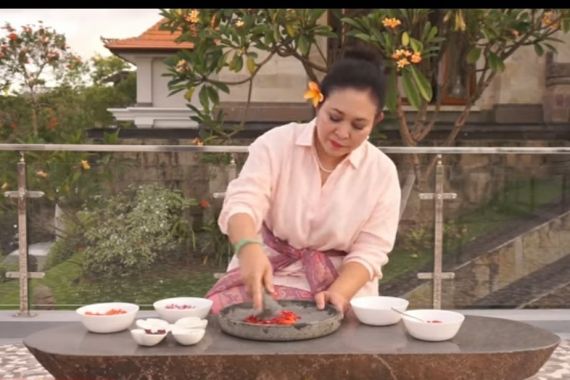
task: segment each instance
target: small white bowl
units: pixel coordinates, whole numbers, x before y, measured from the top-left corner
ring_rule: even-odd
[[[144,346],[152,346],[156,345],[162,341],[166,337],[167,331],[162,334],[150,334],[146,333],[144,329],[134,329],[130,331],[131,335],[137,344]]]
[[[201,341],[205,334],[206,330],[204,329],[193,328],[189,329],[174,326],[172,330],[172,334],[177,342],[182,345],[192,345],[196,344]]]
[[[377,326],[385,326],[394,324],[399,322],[401,318],[400,314],[392,310],[392,307],[400,311],[405,311],[409,305],[409,301],[403,298],[383,296],[365,296],[353,298],[350,302],[353,310],[359,320],[365,324]]]
[[[81,321],[88,331],[96,333],[110,333],[122,331],[128,328],[133,322],[139,309],[138,305],[130,303],[116,302],[110,302],[108,303],[101,303],[86,305],[79,308],[75,311],[81,316]],[[127,313],[110,315],[86,315],[87,312],[104,314],[113,309],[122,309]]]
[[[210,311],[213,301],[205,298],[191,297],[175,297],[156,301],[153,305],[155,309],[162,318],[171,323],[175,322],[181,318],[186,317],[197,317],[202,319],[206,317]],[[186,309],[170,308],[166,308],[171,305],[175,305],[179,307],[186,305],[192,307]]]
[[[410,335],[417,339],[428,341],[442,341],[452,339],[458,332],[465,318],[463,314],[456,312],[445,310],[419,309],[421,310],[409,310],[405,313],[417,317],[429,322],[422,322],[406,316],[402,317],[406,329]]]
[[[138,319],[135,323],[138,328],[145,330],[157,331],[158,330],[164,330],[168,333],[171,329],[171,325],[166,321],[161,319],[151,318],[146,319]]]
[[[196,317],[185,317],[178,320],[174,323],[174,326],[186,329],[204,329],[206,328],[208,324],[208,320],[207,319],[203,319]]]

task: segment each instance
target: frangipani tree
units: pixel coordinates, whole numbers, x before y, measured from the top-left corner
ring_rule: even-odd
[[[7,23],[3,28],[7,34],[0,38],[0,88],[6,95],[13,91],[17,93],[24,92],[29,94],[32,114],[32,133],[34,137],[38,135],[38,117],[41,107],[38,101],[38,94],[49,81],[59,84],[66,83],[72,85],[82,81],[82,76],[88,68],[82,61],[80,57],[72,53],[66,43],[65,36],[46,26],[40,22],[39,25],[25,25],[18,31]]]
[[[365,16],[342,19],[352,27],[348,33],[377,47],[386,58],[395,60],[399,70],[392,73],[392,97],[389,107],[397,110],[402,141],[406,146],[414,146],[420,143],[434,127],[441,102],[440,96],[430,119],[426,117],[428,106],[432,100],[432,87],[426,78],[436,78],[440,69],[438,63],[444,55],[459,51],[458,64],[466,67],[469,76],[475,77],[475,84],[466,86],[467,91],[464,107],[443,145],[452,145],[467,120],[472,106],[482,95],[496,75],[505,70],[505,61],[523,46],[533,45],[537,54],[542,56],[545,50],[557,51],[554,43],[561,41],[552,36],[560,30],[567,33],[570,28],[570,10],[517,9],[408,10],[404,9],[373,10]],[[412,59],[408,62],[401,57],[400,51],[411,48],[412,52],[439,57],[436,62],[424,59],[416,67]],[[412,126],[408,125],[401,106],[403,96],[419,111]],[[383,20],[383,26],[392,30],[391,39],[381,32],[382,28],[378,26],[378,20]],[[394,84],[402,81],[403,92],[394,90]],[[439,82],[438,93],[447,82]],[[450,82],[456,78],[446,78]],[[430,24],[430,18],[435,25]]]
[[[230,86],[249,84],[248,99],[249,104],[254,79],[262,67],[274,57],[294,57],[301,61],[308,75],[312,80],[317,81],[317,72],[323,72],[327,70],[325,54],[315,42],[318,37],[337,37],[330,26],[320,24],[319,20],[326,11],[321,9],[229,9],[223,10],[195,9],[162,10],[162,14],[168,21],[162,26],[173,31],[178,30],[183,32],[178,40],[192,42],[195,47],[191,50],[184,50],[167,61],[172,79],[169,83],[172,93],[184,91],[186,100],[191,101],[196,88],[200,87],[198,95],[201,108],[187,104],[196,114],[192,119],[207,127],[202,133],[202,138],[210,141],[230,138],[236,131],[228,133],[222,128],[223,122],[222,114],[213,112],[219,102],[219,90],[228,93]],[[248,69],[246,78],[233,81],[221,81],[214,79],[225,69],[239,74],[244,68]],[[311,60],[308,56],[314,46],[319,52],[320,61]],[[259,58],[259,51],[267,53],[263,58]]]
[[[185,91],[186,99],[191,100],[197,87],[201,86],[199,97],[201,108],[189,105],[197,114],[192,118],[224,139],[232,136],[224,131],[221,112],[214,112],[219,101],[218,90],[229,92],[229,86],[250,83],[248,103],[251,97],[253,80],[261,68],[275,56],[296,57],[303,65],[310,81],[318,81],[318,73],[326,72],[331,59],[325,55],[317,41],[320,37],[337,39],[343,47],[348,40],[357,40],[375,47],[383,55],[389,75],[387,107],[398,118],[401,141],[405,146],[415,146],[421,143],[435,127],[442,100],[441,93],[444,86],[455,79],[453,74],[444,81],[439,81],[442,60],[447,56],[455,56],[454,64],[463,68],[474,83],[468,83],[463,107],[444,143],[450,146],[464,127],[473,104],[479,99],[496,75],[505,69],[505,61],[521,47],[533,45],[537,54],[542,55],[545,50],[556,50],[554,34],[559,31],[567,32],[570,28],[570,10],[534,9],[401,9],[329,10],[339,26],[334,28],[320,21],[325,13],[324,9],[240,9],[206,10],[177,9],[161,11],[167,20],[165,27],[173,31],[182,31],[179,40],[193,42],[193,50],[183,50],[169,61],[172,93]],[[225,68],[238,74],[245,65],[249,74],[245,79],[233,81],[221,81],[214,79]],[[405,101],[416,110],[412,123],[404,111]],[[414,158],[417,175],[419,164],[418,159]],[[259,50],[266,53],[262,59],[258,57]]]

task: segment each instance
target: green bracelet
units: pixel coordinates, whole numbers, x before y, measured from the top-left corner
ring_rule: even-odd
[[[242,239],[233,245],[234,253],[236,255],[238,255],[240,250],[245,246],[249,244],[258,244],[262,245],[264,244],[260,241],[256,239]]]

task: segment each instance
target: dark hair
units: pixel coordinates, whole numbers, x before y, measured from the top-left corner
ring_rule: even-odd
[[[386,82],[386,77],[381,57],[376,51],[364,46],[355,46],[347,49],[343,57],[334,63],[321,83],[321,91],[326,99],[335,89],[344,88],[353,88],[361,90],[370,90],[371,94],[377,102],[378,112],[382,111],[385,102]]]

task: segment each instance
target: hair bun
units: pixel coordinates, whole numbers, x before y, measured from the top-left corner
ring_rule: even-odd
[[[371,63],[376,66],[382,66],[382,60],[380,54],[375,50],[371,48],[360,45],[353,46],[347,47],[343,56],[345,58],[349,59],[362,60]]]

